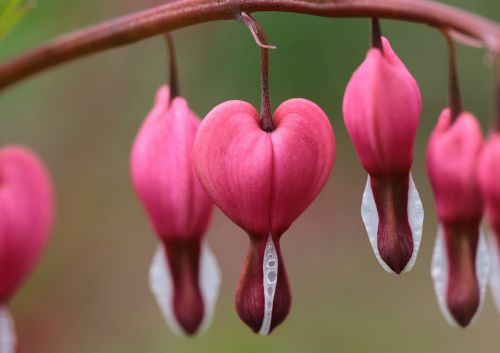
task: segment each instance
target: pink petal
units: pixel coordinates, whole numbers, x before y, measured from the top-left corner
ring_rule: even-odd
[[[273,153],[272,218],[271,234],[281,235],[299,215],[304,211],[320,192],[327,180],[333,165],[335,154],[335,139],[328,118],[322,110],[314,103],[304,99],[292,99],[280,104],[274,115],[274,121],[277,129],[271,133]]]
[[[415,80],[392,50],[387,39],[383,38],[384,53],[375,48],[370,49],[365,60],[353,75],[346,89],[343,104],[343,111],[345,124],[363,166],[371,174],[399,172],[406,172],[410,170],[413,159],[413,145],[421,111],[421,100],[419,88]]]
[[[213,202],[200,185],[193,168],[192,159],[192,148],[194,140],[200,121],[190,110],[185,99],[179,96],[169,101],[168,87],[163,87],[159,90],[155,105],[144,122],[137,136],[132,149],[131,164],[132,179],[137,193],[142,202],[159,237],[164,240],[199,238],[205,233],[212,212]]]
[[[260,129],[258,112],[249,104],[242,101],[229,101],[218,106],[208,113],[200,127],[195,143],[193,155],[196,170],[201,183],[217,205],[228,217],[250,234],[267,238],[270,230],[271,214],[272,166],[273,160],[271,136]]]
[[[22,282],[33,269],[48,239],[53,219],[53,189],[48,173],[39,158],[26,148],[18,146],[8,146],[0,149],[0,279],[0,302],[4,303],[8,301]]]

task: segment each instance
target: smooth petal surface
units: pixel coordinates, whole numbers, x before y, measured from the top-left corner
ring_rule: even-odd
[[[478,255],[478,250],[480,242],[480,226],[483,208],[476,175],[478,159],[483,143],[480,127],[476,119],[470,113],[461,113],[452,124],[449,109],[445,109],[439,119],[438,123],[431,136],[427,152],[427,168],[435,198],[437,213],[442,229],[444,248],[439,256],[446,257],[446,266],[441,266],[441,271],[447,271],[444,275],[446,279],[444,294],[437,290],[438,298],[441,302],[446,298],[445,304],[454,321],[464,327],[468,325],[479,310],[482,301],[481,278],[478,274],[488,270],[488,256],[482,252]]]
[[[10,146],[0,149],[0,299],[0,303],[6,303],[22,282],[33,269],[48,239],[53,219],[53,191],[52,184],[47,171],[38,157],[26,148],[18,146]]]
[[[273,118],[277,129],[271,133],[264,132],[259,125],[259,116],[254,107],[244,101],[232,101],[224,103],[214,108],[203,121],[196,139],[194,150],[195,167],[202,184],[222,211],[237,224],[250,234],[266,237],[271,233],[275,236],[281,235],[315,198],[326,182],[333,164],[335,152],[335,143],[332,129],[326,116],[318,106],[304,99],[292,99],[283,103],[276,111]]]
[[[331,170],[335,153],[335,140],[327,117],[317,105],[304,99],[293,99],[285,102],[277,109],[273,117],[275,130],[269,133],[262,130],[259,124],[259,113],[249,104],[242,101],[230,101],[215,107],[202,122],[196,138],[193,155],[197,173],[202,184],[223,212],[250,235],[250,247],[244,269],[241,275],[236,294],[236,305],[239,316],[254,332],[266,335],[285,319],[289,310],[291,298],[286,272],[279,245],[280,236],[315,198],[325,184]]]
[[[271,135],[273,151],[272,203],[271,234],[276,235],[282,234],[299,215],[304,211],[320,192],[327,180],[333,165],[335,154],[335,141],[332,129],[325,113],[315,104],[304,99],[291,99],[280,105],[276,111],[273,118],[276,128]]]
[[[272,185],[273,153],[270,135],[260,129],[258,112],[250,104],[242,101],[229,101],[214,108],[204,119],[197,135],[193,152],[193,159],[199,180],[217,205],[231,220],[251,234],[266,237],[270,233]]]
[[[469,113],[461,113],[453,124],[451,122],[449,109],[445,109],[440,115],[438,123],[431,136],[427,151],[427,167],[429,176],[434,193],[438,217],[442,222],[451,221],[481,220],[483,211],[482,200],[478,183],[476,177],[478,161],[483,144],[482,135],[479,124],[473,115]]]
[[[417,83],[404,65],[395,54],[386,38],[383,38],[383,53],[375,47],[369,50],[365,60],[352,76],[345,91],[343,106],[344,121],[349,134],[363,166],[371,174],[382,174],[403,172],[408,174],[413,160],[413,150],[414,140],[421,112],[421,96]]]
[[[132,180],[137,193],[147,211],[149,217],[159,237],[164,240],[178,239],[201,238],[207,228],[213,207],[213,202],[200,185],[193,168],[192,157],[193,143],[200,121],[189,108],[185,99],[181,97],[176,97],[170,101],[168,87],[162,87],[158,92],[155,105],[144,122],[134,142],[131,158],[131,166]]]

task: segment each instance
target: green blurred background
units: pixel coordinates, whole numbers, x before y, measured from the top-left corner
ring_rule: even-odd
[[[224,279],[213,325],[206,334],[195,339],[178,338],[169,331],[147,286],[147,271],[157,242],[130,184],[128,162],[131,143],[143,118],[151,107],[156,88],[164,82],[166,61],[163,39],[159,37],[76,61],[49,71],[14,86],[0,95],[0,143],[23,143],[37,150],[51,169],[57,189],[57,219],[53,237],[37,269],[11,303],[23,351],[31,353],[226,352],[368,352],[372,353],[471,352],[499,352],[500,317],[488,296],[478,323],[465,330],[449,328],[438,308],[430,276],[430,262],[436,227],[432,194],[425,173],[425,147],[430,132],[446,100],[447,54],[444,40],[435,29],[422,25],[383,20],[383,31],[421,85],[424,109],[417,140],[413,174],[425,207],[426,215],[421,253],[413,271],[399,277],[385,273],[375,260],[360,217],[360,204],[366,176],[357,159],[342,122],[341,107],[343,91],[351,74],[364,57],[368,38],[368,21],[361,19],[330,19],[283,13],[256,14],[266,28],[269,40],[279,48],[271,53],[271,96],[273,107],[290,97],[305,97],[316,101],[330,116],[337,139],[337,156],[333,173],[322,194],[281,239],[294,296],[291,316],[269,338],[256,336],[237,318],[233,302],[234,290],[248,245],[246,234],[217,211],[208,234],[222,269]],[[244,26],[234,21],[210,23],[176,31],[182,93],[187,97],[193,110],[202,116],[218,103],[230,99],[242,99],[259,104],[258,49]],[[38,5],[0,45],[1,62],[62,33],[142,8],[162,1],[114,0],[40,0]],[[477,114],[486,132],[491,108],[491,75],[482,51],[459,46],[459,67],[465,108]],[[500,4],[497,0],[446,1],[453,4],[500,21]]]

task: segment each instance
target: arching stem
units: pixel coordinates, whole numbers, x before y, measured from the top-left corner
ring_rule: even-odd
[[[487,50],[493,53],[500,53],[500,26],[494,22],[451,6],[428,0],[379,0],[375,1],[359,0],[222,0],[181,0],[171,2],[82,29],[55,39],[14,58],[0,65],[0,90],[41,71],[100,51],[134,43],[149,37],[191,25],[216,20],[233,19],[235,15],[243,11],[250,13],[261,11],[280,11],[301,13],[329,17],[371,17],[396,19],[423,23],[438,28],[450,29],[485,46]]]
[[[176,55],[175,47],[173,37],[168,31],[165,35],[166,42],[168,50],[169,69],[168,70],[169,74],[169,78],[166,79],[169,80],[170,92],[170,100],[171,100],[179,95],[179,90],[178,75]]]
[[[458,77],[457,72],[456,53],[455,46],[453,40],[449,34],[445,31],[442,31],[447,41],[448,46],[449,58],[449,82],[448,86],[449,94],[448,93],[449,106],[451,113],[451,122],[455,121],[456,119],[462,111],[462,103],[460,90]]]
[[[275,47],[269,45],[267,38],[263,29],[259,22],[249,15],[243,12],[239,15],[239,19],[248,27],[261,51],[261,59],[260,63],[261,67],[261,102],[260,125],[263,130],[271,133],[275,128],[273,123],[269,93],[269,49],[274,49]]]
[[[381,31],[380,22],[378,18],[372,18],[371,21],[371,46],[372,48],[376,48],[383,52],[382,40],[381,37]]]

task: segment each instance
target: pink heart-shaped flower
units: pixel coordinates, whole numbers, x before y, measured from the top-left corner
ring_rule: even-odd
[[[335,141],[333,131],[326,115],[316,104],[304,99],[291,99],[280,105],[273,117],[275,128],[272,132],[262,131],[259,122],[259,114],[251,104],[241,101],[231,101],[223,103],[213,109],[202,122],[195,140],[193,155],[194,164],[201,184],[225,214],[248,233],[251,239],[251,247],[247,259],[246,267],[242,274],[237,292],[237,309],[240,316],[256,333],[267,334],[287,316],[290,304],[290,296],[287,278],[279,247],[279,238],[316,197],[326,182],[333,165],[335,150]]]

